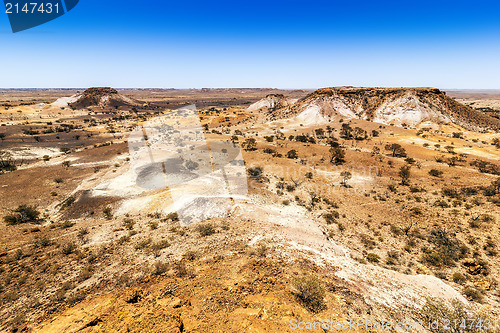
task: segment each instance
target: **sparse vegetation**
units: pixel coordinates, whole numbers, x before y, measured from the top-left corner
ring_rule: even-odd
[[[339,147],[331,147],[330,150],[331,157],[330,159],[330,163],[332,163],[336,165],[340,165],[344,163],[345,161],[345,153],[343,149]]]
[[[196,226],[196,230],[198,231],[200,235],[204,237],[209,236],[215,233],[216,231],[215,227],[210,223],[201,223],[203,224],[199,224]]]
[[[249,168],[248,171],[247,171],[250,178],[258,182],[262,182],[263,169],[260,167],[256,167],[254,168]]]
[[[51,110],[48,103],[45,108],[55,119],[32,117],[27,105],[20,114],[13,110],[2,113],[8,138],[0,146],[8,151],[0,161],[2,184],[5,221],[4,245],[0,253],[0,320],[20,321],[19,331],[40,313],[42,322],[60,324],[61,311],[80,312],[74,305],[87,296],[93,300],[80,306],[95,303],[94,287],[104,291],[99,297],[133,304],[134,318],[142,318],[147,327],[151,318],[161,320],[164,327],[196,324],[199,330],[227,330],[224,314],[249,317],[252,321],[279,318],[288,313],[308,321],[318,315],[305,313],[303,307],[324,317],[346,318],[354,314],[384,317],[388,321],[411,317],[410,309],[399,304],[422,304],[419,282],[430,277],[413,278],[406,275],[432,275],[450,286],[445,292],[460,293],[472,302],[484,302],[485,312],[498,311],[495,301],[498,292],[500,244],[497,239],[500,192],[499,164],[495,159],[495,132],[477,132],[448,125],[427,127],[375,124],[363,119],[336,119],[328,125],[297,123],[295,115],[308,92],[290,91],[299,103],[286,110],[277,107],[253,113],[246,109],[261,91],[228,92],[229,99],[203,92],[198,111],[212,154],[230,158],[222,169],[214,162],[213,174],[200,175],[199,182],[215,180],[215,176],[223,176],[225,184],[213,191],[236,203],[233,210],[201,222],[180,220],[177,213],[166,214],[166,209],[179,209],[172,201],[175,189],[150,190],[124,182],[151,176],[154,165],[145,164],[136,170],[133,153],[128,159],[128,134],[158,116],[171,117],[176,112],[164,112],[198,94],[191,89],[182,98],[169,91],[157,91],[143,100],[152,107],[137,105],[132,112],[126,107],[76,109],[74,118],[71,108]],[[177,152],[179,169],[194,171],[206,163],[197,157],[197,143],[186,141]],[[377,304],[367,303],[354,287],[357,283],[383,289],[380,299],[391,300],[391,311],[378,313]],[[108,319],[115,315],[114,309],[102,309],[110,315],[93,317],[89,310],[89,322],[79,322],[77,328],[88,329],[95,326],[110,330]],[[332,273],[344,257],[330,261],[339,247],[346,248],[352,257],[343,268],[352,281],[345,281]],[[182,318],[161,317],[153,308],[149,318],[140,314],[152,301],[159,301],[157,308],[182,313]],[[420,315],[430,318],[439,310],[442,317],[462,311],[448,308],[430,309],[429,305]],[[236,176],[249,181],[248,196],[233,191]],[[218,143],[242,145],[244,162],[233,155],[233,149],[218,149]],[[37,216],[15,211],[20,203],[36,204]],[[203,206],[198,200],[202,219],[226,205]],[[396,293],[401,299],[391,297],[405,278],[411,279],[407,293]],[[392,270],[399,274],[382,274],[387,283],[377,284],[373,264],[377,271]],[[190,133],[175,126],[170,129],[181,140]],[[200,325],[194,317],[200,313],[209,314]],[[365,103],[370,104],[380,96],[367,94]],[[150,132],[144,137],[152,146],[155,139]],[[468,308],[470,318],[483,318]],[[114,191],[120,183],[127,187],[123,192]],[[167,164],[168,178],[175,167]],[[194,191],[197,182],[186,184]],[[12,313],[26,316],[17,320]],[[127,89],[131,99],[136,92]]]
[[[297,151],[295,150],[291,150],[287,152],[287,158],[292,159],[297,159],[298,157]]]
[[[400,167],[400,170],[398,174],[400,176],[401,180],[401,185],[408,185],[411,174],[410,170],[411,168],[412,167],[408,165]]]
[[[406,157],[406,150],[399,144],[389,144],[391,145],[386,145],[385,148],[386,150],[391,152],[393,158],[394,157]]]
[[[450,305],[442,300],[429,298],[420,313],[420,317],[424,320],[424,327],[431,327],[432,323],[441,323],[441,325],[434,324],[433,332],[441,333],[452,332],[458,333],[465,332],[479,333],[482,332],[495,332],[493,322],[493,318],[488,318],[485,314],[478,312],[475,313],[465,308],[464,304],[457,300],[453,300]],[[446,325],[447,321],[451,325]]]
[[[305,307],[309,309],[312,312],[318,312],[322,310],[326,307],[324,300],[326,293],[324,288],[321,282],[317,277],[311,275],[298,278],[293,281],[293,286],[297,291],[296,295],[299,301],[303,303]]]
[[[109,207],[105,207],[103,210],[104,217],[108,220],[109,220],[113,219],[112,208],[108,206]]]
[[[16,208],[12,213],[4,217],[4,220],[7,225],[14,225],[28,223],[38,223],[40,220],[40,212],[38,211],[36,206],[21,205]]]
[[[77,248],[76,244],[72,242],[70,242],[65,244],[64,244],[62,248],[62,254],[66,255],[70,255],[70,254],[74,253]]]
[[[366,260],[372,263],[376,263],[380,261],[380,256],[374,253],[368,253],[366,256]]]
[[[430,175],[434,177],[438,177],[438,178],[442,176],[443,174],[443,172],[439,170],[435,169],[431,169],[429,172],[429,176]]]

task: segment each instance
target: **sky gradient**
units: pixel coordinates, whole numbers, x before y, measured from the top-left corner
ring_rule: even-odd
[[[364,86],[431,86],[443,89],[500,89],[500,2],[496,1],[420,1],[258,1],[175,2],[156,0],[142,2],[123,0],[80,0],[79,4],[69,13],[47,24],[13,35],[5,12],[0,13],[0,88],[82,87],[89,86],[180,88],[225,87],[272,87],[288,89],[345,85]]]

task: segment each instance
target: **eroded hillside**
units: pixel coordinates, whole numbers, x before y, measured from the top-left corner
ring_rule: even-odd
[[[329,120],[337,120],[341,118],[357,118],[386,124],[415,126],[425,122],[431,122],[443,124],[453,123],[477,131],[490,128],[495,129],[500,128],[500,121],[496,118],[462,104],[447,96],[444,92],[434,88],[372,88],[336,87],[320,89],[305,97],[292,105],[278,105],[272,107],[277,111],[272,113],[271,119],[287,118],[305,113],[312,109],[316,109]]]
[[[248,195],[234,198],[234,206],[201,223],[184,225],[179,222],[170,189],[146,190],[138,186],[132,172],[127,136],[139,125],[159,115],[158,104],[131,110],[103,105],[77,110],[66,107],[31,105],[2,111],[2,171],[0,175],[1,215],[7,217],[1,222],[0,315],[3,330],[59,332],[156,331],[186,332],[291,331],[290,319],[306,321],[328,319],[340,322],[356,319],[395,321],[427,320],[434,317],[433,303],[448,316],[447,307],[462,305],[470,314],[497,318],[500,312],[498,239],[499,227],[499,133],[492,131],[475,132],[451,122],[431,121],[406,128],[372,122],[381,105],[388,105],[382,93],[350,98],[346,87],[342,93],[326,89],[321,99],[339,93],[350,108],[358,108],[357,117],[320,118],[315,112],[283,115],[270,122],[267,116],[283,110],[270,103],[266,112],[247,110],[246,96],[239,107],[206,107],[199,111],[205,137],[214,142],[233,142],[242,147],[248,181]],[[295,103],[290,110],[317,97],[316,93]],[[397,89],[383,94],[394,96],[407,93]],[[459,117],[459,111],[450,111],[447,117]],[[439,91],[423,92],[440,95]]]

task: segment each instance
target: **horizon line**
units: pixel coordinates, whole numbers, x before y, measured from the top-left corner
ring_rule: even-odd
[[[439,88],[431,86],[367,86],[337,85],[335,86],[326,86],[318,88],[288,88],[266,87],[200,87],[202,88],[194,87],[183,88],[165,87],[123,87],[101,86],[73,87],[0,87],[0,90],[85,90],[91,88],[102,88],[109,87],[118,90],[202,90],[206,89],[213,90],[225,89],[260,90],[281,90],[288,91],[301,90],[314,91],[319,89],[328,88],[353,87],[354,88],[433,88],[445,91],[459,91],[463,90],[474,91],[500,91],[500,88]]]

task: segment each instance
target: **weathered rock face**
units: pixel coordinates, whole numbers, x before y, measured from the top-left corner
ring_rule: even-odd
[[[296,101],[285,96],[281,94],[270,94],[263,99],[251,105],[248,109],[248,111],[254,111],[266,108],[269,110],[275,110],[280,108],[289,107],[293,105]]]
[[[424,122],[431,122],[440,124],[453,123],[475,130],[487,128],[500,129],[500,121],[486,114],[461,104],[450,98],[444,92],[434,88],[367,88],[347,87],[321,88],[293,104],[277,108],[273,115],[274,119],[295,117],[313,108],[321,109],[321,115],[333,121],[339,118],[354,118],[363,119],[380,123],[396,125],[400,126],[405,124],[414,126]],[[253,105],[263,104],[267,98]]]

